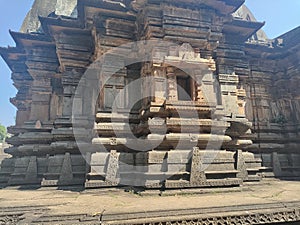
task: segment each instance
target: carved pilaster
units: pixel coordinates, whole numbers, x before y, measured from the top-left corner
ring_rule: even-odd
[[[119,181],[118,175],[119,169],[119,158],[120,154],[116,152],[118,151],[112,150],[110,153],[108,164],[105,181],[106,183],[111,185],[114,186],[118,185]]]
[[[193,148],[192,161],[190,179],[190,185],[193,186],[199,186],[204,185],[202,184],[207,181],[206,180],[205,174],[203,170],[203,166],[201,157],[200,153],[200,149],[198,147],[194,147],[196,148]]]
[[[222,102],[226,115],[227,116],[238,115],[239,113],[238,101],[237,92],[238,92],[237,87],[239,80],[238,76],[234,73],[232,74],[219,74],[220,92],[221,90]]]
[[[271,157],[272,163],[273,171],[276,177],[278,177],[282,176],[282,172],[281,165],[279,159],[278,154],[277,152],[273,152]]]
[[[53,72],[49,71],[45,71],[33,69],[29,69],[31,70],[28,70],[30,74],[33,78],[34,79],[32,87],[32,98],[31,109],[30,120],[34,121],[39,120],[44,121],[42,122],[49,121],[50,117],[50,100],[52,92],[51,81],[51,77],[53,76]]]
[[[154,92],[155,102],[158,103],[162,103],[166,100],[167,92],[167,84],[165,71],[163,67],[158,67],[154,66],[152,71],[152,75],[154,80]]]
[[[238,170],[237,177],[238,178],[243,179],[241,180],[246,180],[248,175],[247,171],[246,164],[243,154],[242,150],[237,150],[236,155],[236,169]]]
[[[178,100],[177,85],[176,77],[174,72],[174,68],[172,67],[167,67],[167,74],[168,90],[168,99],[171,100],[176,100],[174,101]]]

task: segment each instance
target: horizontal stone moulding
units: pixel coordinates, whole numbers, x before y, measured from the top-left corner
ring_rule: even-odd
[[[169,118],[166,120],[166,124],[169,126],[195,126],[214,127],[222,127],[226,128],[230,126],[230,125],[228,122],[224,121],[219,121],[208,119],[196,119],[190,118],[192,119],[176,118]]]
[[[196,142],[200,141],[209,142],[229,142],[232,140],[230,136],[225,135],[209,134],[196,134],[178,133],[169,133],[171,134],[166,134],[166,140],[171,141],[185,141]]]
[[[129,109],[127,114],[119,113],[108,113],[100,112],[96,114],[96,120],[99,121],[111,121],[116,122],[121,121],[138,120],[138,114],[129,114]]]
[[[95,124],[94,129],[100,131],[126,131],[130,132],[133,127],[128,123],[97,123],[99,124]]]
[[[214,107],[214,108],[216,107],[216,103],[212,102],[205,102],[189,101],[177,101],[167,100],[165,104],[165,105],[170,106],[181,106],[198,107]]]

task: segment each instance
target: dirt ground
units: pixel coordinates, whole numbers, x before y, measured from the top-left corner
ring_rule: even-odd
[[[265,204],[274,203],[283,204],[286,202],[300,202],[300,181],[290,181],[266,180],[261,183],[251,184],[245,185],[241,188],[225,189],[199,189],[175,191],[168,191],[161,193],[158,191],[146,191],[139,194],[135,194],[131,191],[126,192],[124,189],[97,189],[80,191],[78,190],[58,190],[47,188],[43,188],[32,190],[21,189],[17,187],[0,189],[0,208],[9,207],[43,207],[47,206],[51,214],[74,214],[78,213],[95,214],[103,212],[110,213],[125,213],[166,210],[174,210],[190,208],[199,208],[220,207],[239,206],[255,204]]]

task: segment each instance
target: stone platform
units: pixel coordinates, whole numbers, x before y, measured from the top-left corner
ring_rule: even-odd
[[[273,180],[265,180],[260,183],[248,183],[241,187],[226,189],[204,189],[170,190],[163,192],[156,190],[135,192],[130,189],[95,189],[82,191],[78,188],[66,190],[44,189],[22,189],[17,187],[0,189],[0,224],[269,224],[278,223],[289,224],[289,222],[300,222],[300,181]]]

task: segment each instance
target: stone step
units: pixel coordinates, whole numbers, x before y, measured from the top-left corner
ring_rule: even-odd
[[[260,170],[263,171],[273,171],[273,168],[271,167],[261,167]]]
[[[102,188],[106,187],[119,186],[116,184],[111,184],[104,181],[98,181],[100,180],[94,181],[89,181],[91,180],[85,182],[85,188]]]
[[[9,179],[9,176],[4,177],[6,176],[0,176],[0,183],[7,183]]]
[[[255,172],[259,172],[262,170],[259,168],[247,168],[248,173],[249,172],[253,172],[251,173]]]
[[[12,174],[12,172],[8,172],[2,171],[0,172],[0,176],[3,175],[8,175]]]
[[[225,170],[221,171],[204,171],[205,174],[236,174],[240,171],[236,170]]]
[[[247,179],[243,181],[261,181],[262,177],[258,175],[248,175]]]
[[[105,177],[106,175],[106,173],[88,173],[87,175],[92,177],[93,176],[101,176]]]
[[[269,178],[274,178],[275,176],[274,172],[262,172],[262,177]]]
[[[168,188],[181,188],[200,187],[215,187],[234,186],[238,186],[242,184],[242,180],[238,178],[226,178],[224,179],[208,179],[205,181],[200,181],[199,183],[193,184],[192,184],[188,181],[178,180],[180,181],[174,180],[167,180],[165,185],[167,189]]]
[[[248,163],[252,164],[250,163],[262,163],[262,160],[260,159],[256,159],[258,158],[250,160],[246,159],[245,161],[246,165]]]
[[[67,181],[62,180],[62,181],[54,179],[49,180],[43,179],[41,183],[41,186],[49,187],[56,186],[68,186],[79,185],[83,185],[84,183],[84,179],[78,178],[79,179],[74,179]]]
[[[51,176],[60,176],[61,173],[44,173],[43,175],[44,177]]]
[[[17,177],[21,176],[24,176],[25,178],[26,174],[27,173],[12,173],[11,176],[19,176]]]
[[[168,172],[154,173],[150,172],[142,173],[139,174],[146,176],[145,177],[149,176],[149,177],[153,176],[160,177],[170,177],[176,175],[188,175],[191,173],[184,171],[182,172]]]
[[[44,174],[40,174],[45,177],[50,176],[59,176],[63,173],[42,173]],[[73,175],[83,175],[83,176],[87,173],[83,172],[72,172]]]

